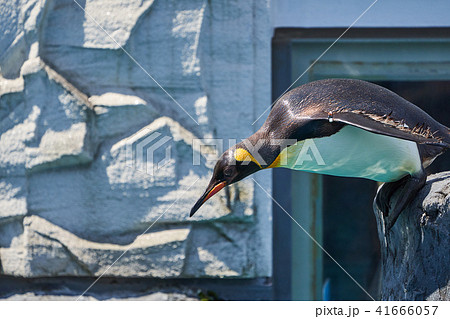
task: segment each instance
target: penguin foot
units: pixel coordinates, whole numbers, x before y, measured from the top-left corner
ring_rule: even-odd
[[[388,231],[390,231],[399,215],[399,213],[396,219],[395,217],[395,220],[391,219],[392,218],[386,217],[384,220],[385,230]]]
[[[403,186],[410,177],[411,176],[406,176],[401,179],[397,181],[388,183],[384,183],[380,188],[376,196],[376,204],[378,208],[383,214],[384,218],[388,216],[391,209],[391,199],[393,195],[399,188]]]
[[[426,175],[423,169],[420,173],[413,176],[406,176],[408,177],[398,181],[399,183],[393,192],[391,192],[390,197],[394,194],[395,190],[399,190],[400,193],[393,209],[388,212],[387,217],[383,210],[385,224],[385,228],[388,232],[392,228],[401,213],[415,196],[421,188],[425,185],[426,181]]]

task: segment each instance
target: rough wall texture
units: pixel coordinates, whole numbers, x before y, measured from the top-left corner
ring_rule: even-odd
[[[0,274],[28,277],[51,276],[96,276],[102,274],[125,250],[130,249],[108,272],[108,276],[143,276],[163,278],[192,277],[262,277],[271,275],[271,205],[264,193],[249,180],[238,183],[214,198],[192,219],[188,219],[188,211],[204,190],[213,169],[202,149],[209,149],[194,139],[245,138],[257,128],[250,124],[270,103],[270,29],[268,5],[265,1],[247,1],[77,0],[18,0],[0,2]],[[270,191],[270,171],[256,175],[257,180]],[[161,161],[170,150],[170,159],[158,167],[149,165],[152,145],[154,162]],[[174,98],[176,103],[160,88],[159,84]],[[151,229],[144,235],[139,235],[151,225]],[[193,165],[193,157],[198,159],[198,165]]]
[[[429,176],[426,184],[417,197],[402,213],[393,228],[386,235],[383,225],[382,213],[375,208],[378,224],[382,255],[382,271],[381,300],[450,300],[450,257],[448,249],[450,242],[450,171]],[[397,199],[394,195],[393,202]]]

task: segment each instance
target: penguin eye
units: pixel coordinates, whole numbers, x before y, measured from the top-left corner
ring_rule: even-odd
[[[231,176],[233,172],[232,168],[230,167],[226,167],[223,172],[224,176],[227,177],[231,177]]]

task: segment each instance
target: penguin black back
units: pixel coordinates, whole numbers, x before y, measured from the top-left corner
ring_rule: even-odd
[[[422,143],[439,145],[448,148],[450,144],[450,132],[448,128],[438,122],[420,108],[391,91],[375,84],[360,80],[346,79],[328,79],[313,82],[303,85],[290,91],[280,98],[271,111],[262,129],[272,131],[273,127],[282,126],[286,127],[295,126],[296,121],[315,120],[328,120],[353,125],[375,133],[387,135]],[[281,138],[290,138],[288,135]]]

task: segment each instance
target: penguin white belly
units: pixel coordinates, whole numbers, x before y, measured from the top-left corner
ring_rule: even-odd
[[[398,180],[408,174],[412,175],[421,170],[421,162],[417,146],[415,142],[400,139],[369,132],[347,124],[337,133],[327,137],[311,139],[299,142],[283,150],[281,154],[279,167],[286,167],[292,169],[338,176],[365,178],[381,182],[390,182]]]

